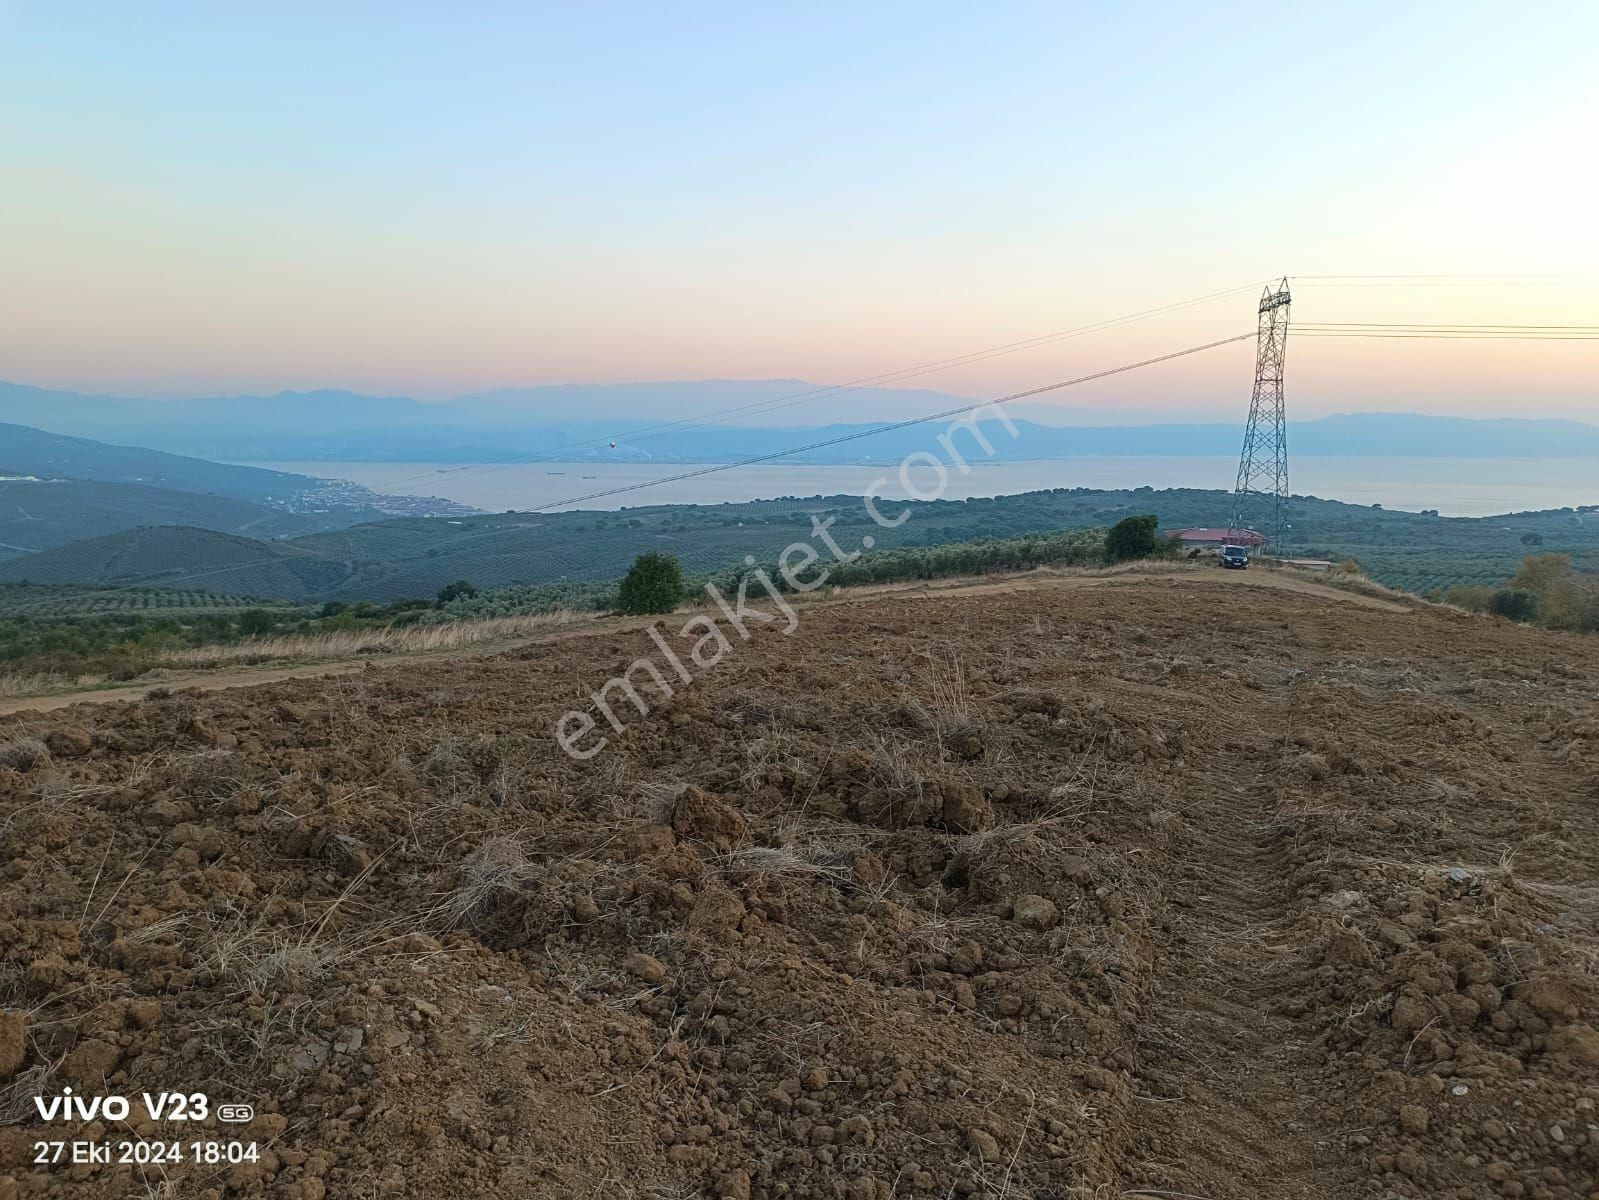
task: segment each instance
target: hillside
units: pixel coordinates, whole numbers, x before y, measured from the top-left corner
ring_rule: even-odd
[[[226,532],[248,530],[262,537],[335,528],[397,514],[452,515],[477,511],[455,502],[420,496],[386,496],[348,482],[212,461],[133,446],[60,435],[21,425],[0,423],[0,478],[21,476],[12,482],[19,487],[42,481],[73,481],[52,510],[52,518],[67,541],[152,523],[186,523]],[[131,485],[144,491],[93,490],[89,484]],[[82,521],[74,521],[72,498],[83,505]],[[156,493],[183,493],[186,498]]]
[[[259,503],[273,501],[284,502],[301,493],[318,489],[323,482],[311,477],[251,467],[230,465],[133,446],[115,445],[80,437],[70,437],[18,424],[0,424],[0,473],[136,484],[187,492],[205,493]]]
[[[283,542],[269,543],[192,527],[160,526],[126,531],[0,562],[0,583],[79,584],[171,588],[273,598],[296,599],[336,587],[349,574],[348,567]]]
[[[255,554],[274,561],[290,550],[297,556],[297,572],[263,577],[277,589],[256,594],[298,600],[388,600],[431,596],[447,583],[464,578],[481,587],[619,578],[639,553],[653,549],[677,554],[691,573],[712,573],[734,565],[748,555],[770,562],[794,540],[813,540],[812,519],[834,521],[829,533],[845,552],[860,548],[868,536],[879,550],[1108,525],[1129,514],[1156,512],[1165,527],[1225,524],[1231,503],[1226,492],[1143,488],[1130,491],[1066,489],[995,498],[913,504],[903,525],[886,529],[872,522],[858,496],[788,498],[744,504],[647,506],[615,512],[477,515],[454,518],[403,518],[366,523],[259,547]],[[1296,552],[1338,560],[1355,557],[1372,577],[1396,587],[1419,591],[1459,583],[1499,583],[1533,550],[1570,552],[1581,570],[1599,571],[1599,514],[1570,510],[1476,518],[1444,518],[1295,496],[1289,510]],[[157,557],[152,575],[139,575],[152,543],[140,532],[96,541],[84,551],[72,546],[0,564],[0,581],[30,578],[54,582],[166,584],[177,562]],[[188,538],[187,586],[237,594],[239,541]],[[885,516],[900,512],[897,502],[884,502]],[[121,546],[146,546],[123,554]]]
[[[152,525],[187,525],[267,539],[309,532],[330,524],[325,515],[299,514],[243,500],[136,484],[74,479],[35,479],[0,479],[0,560],[138,527]]]
[[[22,1196],[109,1200],[151,1189],[194,1195],[713,1198],[1155,1197],[1589,1200],[1599,1167],[1599,982],[1592,969],[1599,859],[1599,644],[1445,611],[1209,575],[816,604],[790,637],[766,628],[664,701],[640,675],[651,708],[584,762],[557,749],[552,728],[634,657],[661,653],[642,630],[560,638],[497,657],[371,668],[358,675],[0,718],[0,929],[5,1078],[22,1094],[101,1088],[106,1077],[253,1104],[257,1117],[231,1134],[266,1148],[254,1164],[58,1169],[26,1164],[33,1140],[82,1135],[78,1121],[42,1127],[24,1105],[0,1133],[0,1162]]]

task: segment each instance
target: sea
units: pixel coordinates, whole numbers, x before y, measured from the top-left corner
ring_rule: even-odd
[[[710,504],[821,495],[863,495],[877,480],[888,480],[876,492],[887,499],[903,497],[897,465],[764,464],[726,469],[707,464],[655,463],[417,463],[275,462],[248,464],[321,477],[348,480],[381,493],[440,497],[489,511],[538,508],[611,510],[664,503]],[[1480,516],[1599,503],[1599,458],[1461,458],[1302,456],[1291,459],[1290,492],[1412,512],[1431,508],[1446,516]],[[1105,456],[997,463],[973,463],[969,475],[950,469],[942,498],[992,497],[1053,488],[1200,488],[1232,490],[1237,459],[1217,456]],[[911,485],[925,495],[939,486],[934,470],[924,464],[910,474]]]

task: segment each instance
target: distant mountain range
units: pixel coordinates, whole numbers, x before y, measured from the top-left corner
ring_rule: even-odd
[[[60,433],[131,442],[179,454],[234,461],[418,462],[591,461],[723,462],[782,451],[973,402],[966,398],[928,390],[868,388],[843,392],[795,380],[711,381],[609,385],[562,385],[488,392],[439,403],[338,391],[286,392],[273,396],[161,401],[92,396],[0,383],[0,418]],[[1345,414],[1290,424],[1291,451],[1306,455],[1546,458],[1599,455],[1599,426],[1569,420],[1475,419],[1404,414]],[[1234,455],[1239,450],[1241,425],[1223,422],[1059,426],[1038,419],[1050,410],[1020,406],[1010,410],[1021,436],[994,438],[996,460],[1050,459],[1084,455]],[[795,454],[788,461],[818,463],[895,461],[928,443],[925,425]],[[822,418],[826,413],[847,413],[847,419],[804,425],[796,417]],[[697,424],[704,415],[720,413],[715,424]],[[0,469],[8,460],[0,435]]]

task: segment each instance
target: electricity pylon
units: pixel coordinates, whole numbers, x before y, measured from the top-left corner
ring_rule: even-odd
[[[1284,403],[1284,370],[1291,298],[1285,277],[1275,290],[1267,286],[1259,303],[1256,371],[1232,505],[1230,525],[1234,531],[1253,529],[1265,538],[1263,549],[1280,556],[1285,550],[1285,503],[1287,496],[1287,452]]]

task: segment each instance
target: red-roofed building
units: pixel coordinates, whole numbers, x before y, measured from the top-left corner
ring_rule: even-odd
[[[1250,529],[1237,529],[1221,527],[1195,527],[1169,531],[1167,537],[1180,540],[1184,548],[1211,548],[1230,544],[1254,549],[1264,544],[1266,539],[1262,534]]]

